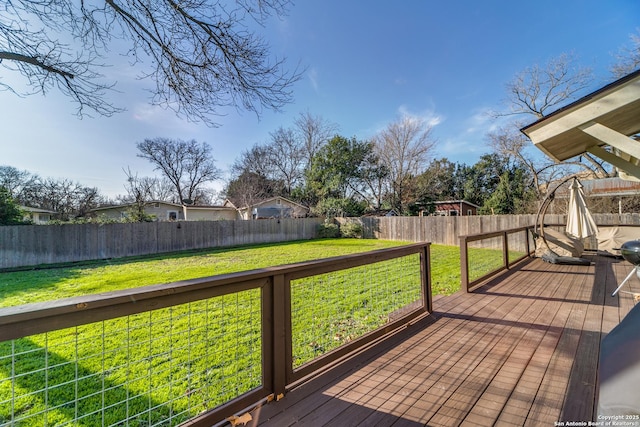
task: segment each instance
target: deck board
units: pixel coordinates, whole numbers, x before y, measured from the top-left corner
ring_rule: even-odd
[[[313,379],[289,391],[283,399],[258,408],[252,412],[254,426],[423,426],[552,425],[557,421],[588,421],[593,419],[597,402],[597,366],[601,340],[633,306],[633,296],[625,292],[611,298],[611,293],[632,268],[630,264],[618,259],[594,256],[592,266],[572,266],[547,264],[538,259],[526,262],[473,293],[461,293],[435,299],[433,314]],[[640,280],[633,278],[625,287],[625,291],[640,292]]]

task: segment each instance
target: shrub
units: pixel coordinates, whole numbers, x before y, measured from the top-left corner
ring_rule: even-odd
[[[362,238],[363,231],[362,224],[355,222],[348,222],[340,225],[340,232],[342,237],[347,238]]]
[[[340,237],[340,229],[338,225],[334,223],[330,220],[325,220],[323,224],[318,224],[318,238],[335,238]]]
[[[13,225],[26,224],[23,220],[23,213],[17,203],[12,197],[8,189],[4,186],[0,186],[0,225]]]

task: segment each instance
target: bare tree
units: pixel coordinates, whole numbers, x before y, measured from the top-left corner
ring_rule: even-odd
[[[10,194],[13,198],[20,199],[25,191],[36,181],[38,180],[38,177],[25,170],[20,170],[14,167],[6,165],[0,166],[0,185],[9,191]]]
[[[518,122],[509,126],[502,126],[488,133],[486,137],[494,152],[512,159],[527,170],[530,180],[538,198],[542,197],[552,181],[562,176],[581,171],[586,176],[594,178],[606,177],[610,175],[604,162],[593,156],[586,162],[581,156],[561,163],[557,163],[541,157],[538,153],[532,152],[533,148],[529,140],[518,130],[523,126]]]
[[[496,116],[515,115],[532,115],[539,119],[543,117],[548,113],[573,100],[583,91],[588,88],[593,79],[591,69],[587,68],[574,66],[575,58],[567,54],[563,54],[548,61],[545,67],[534,65],[517,74],[506,86],[508,97],[506,101],[509,107],[508,111],[495,113]]]
[[[305,169],[309,168],[313,158],[320,148],[328,142],[332,137],[336,135],[339,129],[338,125],[328,121],[320,116],[315,116],[308,112],[300,113],[294,122],[295,131],[299,140],[305,159]]]
[[[405,116],[390,124],[374,138],[377,154],[381,164],[385,167],[388,174],[388,189],[392,206],[402,213],[406,212],[409,201],[408,190],[411,184],[411,179],[421,173],[426,167],[435,144],[431,136],[432,128],[424,119],[409,116]]]
[[[254,205],[256,203],[272,197],[278,194],[277,190],[281,185],[266,177],[250,171],[244,171],[237,175],[236,177],[229,181],[224,191],[226,197],[237,207],[245,207]]]
[[[51,210],[57,212],[62,220],[69,220],[75,217],[84,216],[89,210],[98,206],[103,199],[97,188],[83,186],[79,183],[66,179],[60,179],[48,178],[44,179],[38,178],[24,192],[20,199],[21,203],[33,207]]]
[[[529,170],[539,197],[543,195],[550,180],[560,174],[575,173],[577,168],[594,177],[608,177],[611,173],[602,161],[588,153],[559,165],[549,159],[542,161],[530,151],[531,144],[519,131],[526,120],[536,120],[573,101],[589,87],[593,79],[591,69],[575,66],[576,60],[572,55],[563,54],[552,59],[543,67],[535,65],[519,73],[507,85],[506,111],[493,112],[493,117],[518,116],[514,120],[489,133],[487,137],[495,152],[512,158]]]
[[[615,78],[620,78],[636,70],[640,69],[640,28],[638,28],[635,34],[630,34],[630,42],[628,46],[624,46],[616,56],[616,63],[612,66],[611,71]]]
[[[115,84],[104,81],[100,71],[104,68],[107,52],[125,43],[126,54],[133,65],[139,67],[141,78],[153,80],[151,103],[174,110],[180,116],[214,125],[213,117],[220,115],[219,108],[231,106],[260,114],[264,108],[278,110],[291,100],[291,86],[302,75],[297,70],[292,73],[285,72],[283,59],[271,58],[267,44],[249,28],[251,21],[263,26],[270,15],[283,16],[287,11],[289,0],[238,0],[234,3],[217,0],[160,0],[147,2],[107,0],[103,2],[78,2],[71,0],[17,0],[3,3],[0,7],[0,61],[5,70],[18,73],[25,77],[29,90],[19,91],[8,83],[0,82],[0,87],[18,94],[46,93],[55,87],[76,102],[78,116],[85,116],[87,109],[102,115],[110,115],[120,110],[105,99],[105,95]]]
[[[138,157],[144,158],[150,161],[173,185],[178,202],[199,204],[204,188],[204,184],[219,179],[221,174],[219,169],[215,165],[215,161],[211,155],[211,147],[205,143],[199,143],[194,140],[187,141],[162,138],[154,139],[146,139],[136,145],[139,151]]]
[[[285,195],[290,195],[293,189],[299,184],[303,177],[304,156],[303,151],[299,145],[294,132],[291,128],[286,128],[281,127],[270,134],[271,140],[267,147],[270,163],[275,170],[275,179],[283,182]]]
[[[232,167],[232,174],[239,175],[246,172],[267,178],[271,177],[273,172],[273,168],[268,147],[254,143],[254,146],[249,149],[244,151],[241,155],[234,163]]]
[[[144,212],[146,207],[152,200],[173,201],[174,191],[170,183],[167,179],[160,179],[156,177],[138,177],[137,173],[132,172],[130,168],[123,169],[127,179],[125,187],[127,194],[123,197],[119,198],[122,203],[130,203],[131,207],[128,212],[130,220],[141,222],[150,220],[152,218]],[[169,188],[166,187],[168,182]]]

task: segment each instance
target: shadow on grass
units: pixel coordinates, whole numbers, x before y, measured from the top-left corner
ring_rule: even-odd
[[[78,362],[69,360],[40,346],[29,339],[14,340],[15,357],[11,357],[12,351],[12,342],[0,343],[0,424],[4,425],[16,423],[21,426],[55,425],[73,420],[80,426],[119,425],[123,420],[128,420],[127,425],[145,426],[150,425],[166,426],[177,425],[190,417],[183,414],[172,419],[172,410],[169,405],[154,400],[151,396],[153,390],[147,377],[136,372],[126,371],[125,376],[137,376],[136,381],[147,384],[145,392],[138,393],[106,377],[114,371],[93,372],[81,366]]]

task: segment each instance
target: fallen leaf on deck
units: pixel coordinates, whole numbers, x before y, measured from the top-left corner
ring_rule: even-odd
[[[232,416],[226,419],[231,423],[233,427],[240,425],[240,424],[245,425],[252,420],[252,416],[248,413],[245,413],[240,416]]]

